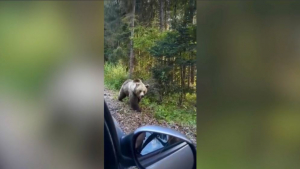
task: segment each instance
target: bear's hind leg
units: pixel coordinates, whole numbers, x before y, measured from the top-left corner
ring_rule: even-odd
[[[126,96],[126,94],[121,90],[120,90],[118,98],[119,101],[122,101]]]

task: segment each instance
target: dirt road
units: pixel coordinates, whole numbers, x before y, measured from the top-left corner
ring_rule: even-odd
[[[109,89],[105,88],[104,93],[104,97],[113,117],[117,120],[120,125],[120,126],[125,133],[128,134],[134,131],[138,128],[142,126],[151,125],[156,125],[171,128],[176,130],[184,134],[196,144],[196,127],[186,126],[182,126],[175,124],[169,124],[164,121],[163,122],[156,120],[153,116],[153,112],[142,111],[142,113],[138,113],[130,109],[129,104],[128,105],[127,101],[121,102],[117,100],[118,93]]]

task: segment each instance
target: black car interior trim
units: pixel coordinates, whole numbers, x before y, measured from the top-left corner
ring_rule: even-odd
[[[121,151],[120,144],[119,135],[118,137],[117,130],[115,124],[115,123],[107,106],[106,102],[104,102],[104,112],[105,120],[109,129],[111,138],[113,139],[113,143],[115,148],[115,150],[118,156],[118,160],[123,167],[126,167],[135,166],[135,164],[134,160],[123,155]]]

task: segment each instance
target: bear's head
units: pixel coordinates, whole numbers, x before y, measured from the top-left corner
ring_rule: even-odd
[[[135,79],[134,82],[136,85],[134,92],[138,97],[140,99],[142,99],[146,94],[148,92],[149,84],[146,84],[146,85],[139,79]]]

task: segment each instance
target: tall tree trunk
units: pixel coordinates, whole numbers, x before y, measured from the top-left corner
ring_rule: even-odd
[[[182,66],[182,74],[181,87],[184,88],[185,86],[186,72],[186,67],[184,66]]]
[[[136,0],[131,0],[133,1],[132,8],[133,8],[132,10],[131,25],[131,33],[130,48],[130,67],[129,78],[132,78],[132,76],[134,69],[134,54],[133,45],[134,29],[134,24],[135,10]]]
[[[166,6],[165,4],[166,8],[166,17],[165,21],[166,25],[165,26],[165,30],[169,30],[170,26],[169,18],[170,19],[171,18],[170,15],[171,9],[171,5],[170,0],[166,0]]]
[[[165,0],[164,13],[164,30],[167,30],[167,14],[168,4],[168,0]]]
[[[196,9],[196,0],[190,0],[189,3],[189,12],[188,19],[188,23],[193,23],[193,20]]]
[[[177,17],[176,19],[177,16],[177,12],[176,14],[177,10],[177,6],[175,2],[174,9],[174,20],[175,26],[177,22]]]
[[[191,65],[190,63],[188,67],[188,69],[187,67],[188,71],[187,75],[188,73],[188,79],[187,77],[188,81],[188,87],[190,87],[191,77]]]
[[[194,63],[192,63],[191,68],[191,84],[194,85],[195,72],[194,74],[195,71],[195,68]]]
[[[183,102],[184,93],[185,81],[185,66],[180,66],[180,77],[181,75],[180,80],[181,84],[180,88],[181,88],[179,99],[178,105],[181,106]]]
[[[174,71],[173,67],[172,70],[170,70],[169,74],[170,82],[173,82],[173,69]],[[167,63],[169,67],[172,67],[173,64],[171,63],[173,62],[171,56],[168,60],[168,63]]]
[[[140,49],[138,52],[138,59],[139,57],[138,62],[138,71],[140,72],[142,64],[141,66],[141,58]]]
[[[176,77],[176,69],[175,60],[175,56],[173,59],[173,83],[175,81],[177,84]]]
[[[164,23],[165,23],[164,21],[165,17],[164,18],[165,14],[164,16],[165,12],[164,11],[165,7],[164,9],[165,1],[166,0],[159,0],[160,2],[160,31],[162,32],[164,29]]]
[[[193,23],[193,17],[196,9],[195,4],[196,6],[196,0],[189,0],[189,1],[185,9],[183,23],[183,25],[187,25],[189,23]]]
[[[186,100],[185,99],[185,93],[186,95],[185,89],[186,83],[185,85],[186,81],[186,67],[184,64],[183,69],[183,80],[182,85],[183,83],[182,90],[182,101]]]

